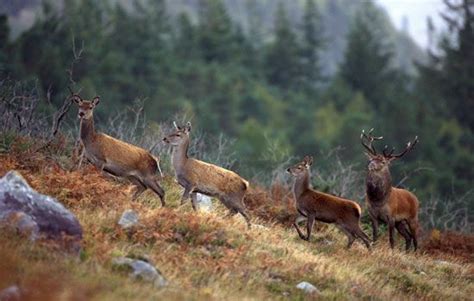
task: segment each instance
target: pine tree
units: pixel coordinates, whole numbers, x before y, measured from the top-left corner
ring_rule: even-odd
[[[7,71],[7,65],[6,67],[7,62],[9,39],[9,32],[8,19],[6,15],[0,15],[0,74]]]
[[[265,72],[268,82],[283,89],[287,89],[291,87],[295,87],[300,80],[300,75],[301,67],[299,59],[299,53],[300,47],[298,43],[296,35],[293,31],[284,6],[283,2],[279,2],[274,23],[275,31],[275,37],[273,42],[268,47],[265,59]]]
[[[390,66],[392,55],[384,43],[383,34],[380,30],[384,26],[378,21],[379,13],[375,6],[370,2],[365,2],[356,14],[354,22],[348,37],[348,42],[344,59],[340,67],[339,73],[342,78],[353,90],[362,92],[368,101],[377,109],[381,108],[383,102],[388,100],[386,98],[387,85],[393,80],[394,73]]]
[[[319,58],[323,45],[323,33],[321,16],[314,0],[307,0],[306,2],[302,25],[303,39],[301,49],[302,84],[309,92],[314,91],[316,84],[322,80],[322,72]]]
[[[432,88],[439,89],[446,102],[446,107],[451,109],[454,115],[462,125],[467,126],[473,133],[474,131],[474,96],[474,2],[468,0],[464,0],[459,4],[455,4],[450,1],[446,0],[444,2],[449,13],[441,14],[447,25],[449,35],[445,36],[441,41],[440,46],[441,55],[432,54],[434,64],[429,70],[425,70],[424,75],[432,77],[432,82],[438,83]]]
[[[203,58],[208,62],[214,61],[219,62],[226,62],[230,61],[235,53],[235,38],[233,24],[222,0],[202,0],[201,4],[202,6],[199,17],[200,27],[199,31],[200,33],[199,42]]]
[[[177,36],[174,45],[177,56],[185,60],[194,60],[199,57],[197,39],[197,31],[195,27],[192,23],[187,13],[181,13],[177,18]]]

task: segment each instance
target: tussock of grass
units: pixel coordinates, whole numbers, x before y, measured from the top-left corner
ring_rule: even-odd
[[[386,236],[369,252],[357,242],[350,251],[345,249],[346,237],[331,226],[318,226],[310,243],[300,240],[293,229],[284,225],[292,219],[291,205],[283,192],[279,200],[270,200],[271,196],[279,194],[255,189],[246,201],[256,224],[249,231],[241,216],[225,218],[226,210],[216,202],[217,210],[210,213],[193,212],[190,203],[180,207],[179,201],[182,190],[170,176],[164,179],[163,184],[167,193],[167,208],[161,208],[158,198],[148,191],[135,203],[129,202],[133,190],[130,185],[107,178],[88,166],[80,170],[68,171],[56,159],[41,154],[29,155],[18,152],[0,155],[0,177],[11,169],[18,169],[36,190],[54,196],[76,214],[84,229],[84,248],[78,259],[53,251],[48,246],[27,244],[11,233],[0,233],[0,290],[15,283],[25,290],[27,300],[145,300],[153,299],[192,300],[226,299],[237,300],[282,299],[300,299],[311,298],[294,287],[301,281],[312,282],[322,292],[321,299],[346,299],[403,300],[410,299],[469,300],[474,294],[472,255],[459,257],[427,242],[428,247],[415,254],[389,250]],[[111,260],[118,256],[129,256],[146,259],[158,267],[171,283],[168,287],[159,290],[147,284],[130,280],[125,274],[112,268]],[[115,225],[125,209],[134,209],[140,214],[140,225],[128,232]],[[437,263],[438,257],[447,260],[447,264]],[[464,243],[472,243],[472,238],[466,237]],[[276,208],[271,208],[271,204],[281,204]]]

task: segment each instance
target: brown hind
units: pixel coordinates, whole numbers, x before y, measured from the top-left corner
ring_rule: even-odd
[[[99,169],[115,176],[129,179],[136,187],[136,191],[131,200],[137,199],[148,187],[160,197],[162,206],[165,206],[165,192],[158,183],[158,179],[156,175],[157,171],[161,172],[159,165],[159,158],[155,157],[145,150],[136,146],[132,145],[99,132],[96,132],[94,124],[93,111],[99,103],[99,97],[89,100],[84,100],[78,95],[73,95],[72,99],[78,106],[78,116],[81,120],[80,125],[80,138],[84,148],[86,158]]]
[[[307,236],[303,235],[296,222],[293,224],[301,238],[308,241],[310,237],[313,225],[315,220],[321,221],[325,223],[334,223],[348,238],[347,248],[350,248],[356,238],[360,238],[369,250],[370,244],[368,236],[362,231],[359,225],[359,221],[361,214],[361,208],[356,202],[320,192],[312,189],[310,183],[310,167],[313,161],[312,157],[306,156],[303,161],[286,170],[295,178],[293,190],[296,201],[297,210],[301,216],[307,217]]]

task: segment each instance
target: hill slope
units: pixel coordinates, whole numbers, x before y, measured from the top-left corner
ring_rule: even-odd
[[[0,156],[0,177],[13,168],[20,171],[36,190],[55,197],[76,214],[84,228],[84,249],[79,260],[51,251],[49,246],[34,246],[23,242],[14,235],[2,232],[0,252],[0,290],[15,283],[24,288],[30,300],[133,300],[154,298],[207,300],[212,299],[249,300],[310,298],[294,287],[298,282],[307,281],[317,286],[323,299],[365,299],[398,300],[414,299],[469,300],[474,293],[474,265],[472,261],[473,237],[467,237],[460,246],[438,250],[435,257],[427,247],[416,254],[389,250],[386,236],[369,252],[357,242],[350,251],[345,249],[345,238],[331,226],[319,227],[309,243],[299,239],[293,229],[269,221],[257,220],[257,224],[249,231],[241,217],[224,218],[225,210],[220,206],[212,213],[193,213],[190,205],[178,207],[181,190],[170,177],[164,181],[169,207],[161,208],[158,199],[149,192],[136,203],[130,203],[131,186],[106,178],[90,166],[74,171],[66,171],[71,165],[69,158],[58,155],[33,153],[24,145]],[[159,290],[145,284],[132,281],[125,275],[111,268],[111,259],[124,255],[146,258],[157,266],[170,282],[169,287]],[[121,213],[131,207],[140,214],[140,226],[127,233],[116,225]],[[466,252],[462,258],[456,252],[449,254],[445,250],[464,248]]]

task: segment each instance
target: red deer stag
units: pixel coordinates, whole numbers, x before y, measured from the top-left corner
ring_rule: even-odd
[[[175,131],[164,138],[163,141],[169,144],[173,147],[172,158],[172,163],[175,170],[177,180],[180,185],[184,187],[184,192],[181,199],[181,204],[183,204],[191,197],[193,209],[197,210],[197,197],[196,193],[201,193],[213,197],[217,197],[230,211],[230,215],[234,215],[240,213],[245,219],[250,228],[250,218],[244,207],[243,200],[249,185],[247,181],[234,172],[187,156],[190,143],[191,122],[189,122],[183,127],[178,127],[174,122]]]
[[[408,152],[411,151],[418,141],[416,136],[413,142],[408,142],[406,148],[398,154],[394,154],[394,148],[389,152],[387,145],[383,150],[382,154],[378,154],[375,148],[372,144],[374,140],[380,140],[384,138],[372,136],[373,128],[368,133],[362,132],[360,137],[362,144],[367,151],[366,154],[369,160],[367,168],[366,187],[366,201],[372,224],[374,243],[377,239],[378,231],[378,223],[383,222],[388,224],[390,245],[393,250],[395,244],[394,235],[394,227],[405,239],[407,252],[410,248],[412,240],[416,251],[418,243],[418,214],[419,202],[415,195],[404,189],[393,187],[389,167],[393,160],[400,158]]]
[[[326,223],[332,223],[345,233],[348,238],[347,248],[351,247],[355,239],[358,238],[362,240],[368,249],[370,249],[370,244],[368,236],[362,231],[359,225],[359,221],[361,214],[361,208],[356,202],[317,191],[312,189],[310,183],[310,167],[313,161],[312,157],[305,156],[303,161],[286,170],[295,178],[293,189],[297,210],[300,215],[307,218],[307,234],[305,237],[295,221],[294,225],[301,239],[309,241],[314,221],[317,220]]]
[[[93,112],[95,108],[99,103],[99,97],[89,100],[84,100],[78,95],[73,95],[72,99],[78,106],[78,116],[80,119],[80,138],[84,148],[86,158],[99,169],[115,176],[129,179],[132,183],[136,185],[137,189],[132,198],[132,201],[136,199],[148,188],[154,191],[160,198],[163,207],[165,205],[165,193],[159,184],[156,175],[157,171],[161,171],[159,165],[159,159],[155,157],[145,150],[96,131],[94,124]]]

